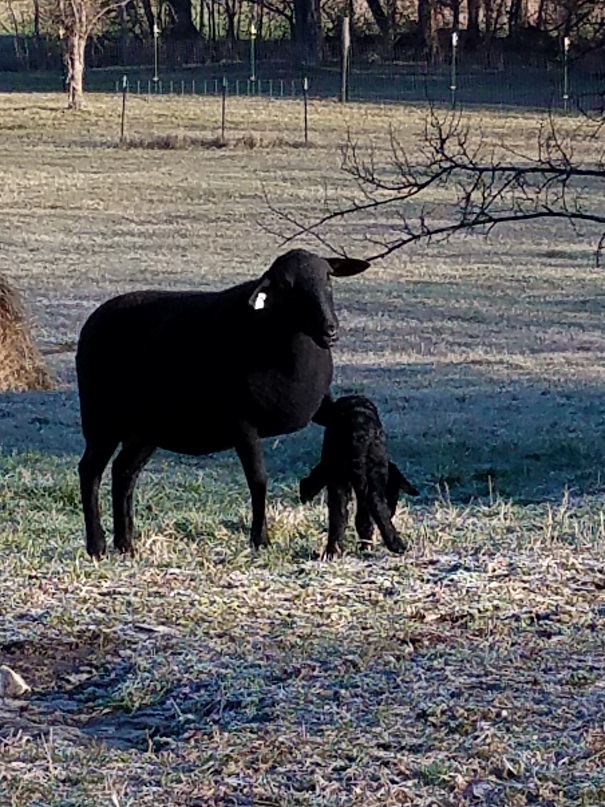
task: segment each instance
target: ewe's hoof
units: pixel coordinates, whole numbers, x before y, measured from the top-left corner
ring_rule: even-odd
[[[321,556],[321,560],[329,562],[333,561],[337,555],[343,552],[336,547],[327,546],[323,552]]]
[[[98,561],[102,560],[106,554],[106,547],[104,543],[102,546],[94,546],[96,547],[87,546],[87,552],[91,559],[91,560]]]
[[[251,544],[254,550],[258,550],[264,547],[270,546],[270,540],[268,534],[265,532],[260,535],[251,535]]]
[[[114,547],[117,552],[122,555],[128,555],[134,558],[135,554],[135,549],[134,545],[130,543],[126,544],[118,544],[114,542]]]

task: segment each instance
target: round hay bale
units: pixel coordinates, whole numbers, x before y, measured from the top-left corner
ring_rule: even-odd
[[[0,392],[50,389],[54,387],[53,379],[45,367],[40,353],[32,337],[24,307],[19,295],[4,277],[0,274]]]

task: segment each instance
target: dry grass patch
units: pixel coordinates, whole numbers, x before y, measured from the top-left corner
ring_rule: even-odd
[[[169,133],[162,135],[154,135],[147,137],[126,138],[119,144],[121,148],[156,150],[174,150],[239,148],[251,150],[256,149],[266,149],[303,148],[310,147],[311,144],[298,141],[289,141],[283,137],[265,138],[249,134],[234,138],[223,138],[219,136],[209,138],[177,133]]]
[[[31,333],[25,310],[19,295],[4,277],[0,276],[0,392],[34,390],[48,390],[54,387],[53,381],[45,366]]]

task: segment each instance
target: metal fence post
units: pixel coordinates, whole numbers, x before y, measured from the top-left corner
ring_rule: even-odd
[[[451,62],[451,80],[450,84],[451,98],[451,106],[453,110],[456,105],[457,77],[457,50],[459,38],[458,32],[454,31],[451,36],[452,51]]]
[[[254,20],[250,24],[250,79],[253,83],[256,79],[256,70],[255,47],[255,43],[257,34],[257,30]]]
[[[303,88],[304,110],[304,139],[305,145],[308,145],[308,82],[308,78],[305,76],[303,80]]]
[[[221,125],[221,141],[223,144],[227,141],[225,139],[226,121],[226,107],[227,85],[227,78],[223,75],[222,84],[222,98]]]
[[[349,64],[350,42],[350,19],[348,15],[343,18],[342,29],[342,39],[341,92],[341,102],[344,103],[348,100],[348,76]]]
[[[570,37],[565,35],[563,42],[564,52],[564,64],[563,87],[563,100],[564,110],[567,114],[569,103],[569,57]]]
[[[153,81],[157,84],[159,77],[158,71],[159,65],[159,41],[160,29],[156,19],[153,26],[154,48],[154,74]]]
[[[120,140],[120,144],[123,144],[125,135],[125,125],[126,105],[128,85],[128,80],[126,75],[123,75],[122,82],[122,106],[121,117]]]

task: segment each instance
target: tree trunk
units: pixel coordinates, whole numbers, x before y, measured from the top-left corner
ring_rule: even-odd
[[[451,5],[452,9],[453,21],[453,31],[459,31],[460,27],[460,12],[461,0],[453,0]]]
[[[236,7],[232,7],[227,3],[224,8],[226,19],[227,28],[226,31],[226,41],[229,51],[232,52],[234,48],[236,40],[236,21],[235,16],[237,11]]]
[[[440,51],[438,37],[438,29],[436,17],[436,6],[434,0],[419,0],[418,5],[418,14],[419,24],[423,39],[423,45],[430,63],[435,63],[439,61],[440,55]]]
[[[386,40],[390,34],[390,21],[379,0],[367,0],[369,8],[383,39]]]
[[[301,62],[306,63],[316,64],[320,58],[321,40],[321,29],[319,5],[318,0],[294,0],[294,21],[295,39],[298,49],[298,55]]]
[[[468,38],[468,44],[471,46],[476,46],[478,42],[480,34],[479,20],[480,0],[468,0],[468,20],[467,24]]]
[[[66,56],[68,103],[68,109],[78,110],[82,108],[83,98],[83,81],[85,62],[85,56],[86,36],[78,31],[73,30],[67,32],[66,41]]]
[[[33,32],[36,39],[39,39],[40,35],[40,4],[39,0],[34,0],[33,4],[34,8]]]
[[[171,5],[175,16],[175,20],[170,30],[171,37],[175,39],[189,39],[197,37],[198,32],[193,22],[191,0],[172,0]]]
[[[508,13],[508,36],[513,37],[520,27],[523,19],[523,4],[522,0],[511,0],[511,1]]]
[[[153,36],[154,23],[155,19],[151,4],[151,0],[142,0],[142,4],[149,31],[149,35]]]

